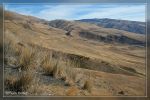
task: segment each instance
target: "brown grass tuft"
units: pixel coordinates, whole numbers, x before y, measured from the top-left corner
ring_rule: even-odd
[[[5,80],[5,88],[11,91],[14,91],[18,93],[19,92],[26,91],[28,88],[32,80],[32,78],[31,74],[22,74],[19,78],[11,77],[7,77]]]
[[[83,89],[88,90],[90,93],[92,89],[92,84],[91,80],[86,80],[84,84]]]
[[[43,70],[44,74],[49,75],[56,77],[57,77],[60,72],[60,67],[59,69],[58,61],[54,59],[53,60],[50,56],[46,56],[48,57],[45,57],[41,64],[41,66]]]
[[[22,52],[19,59],[18,66],[21,70],[28,70],[30,66],[33,62],[34,58],[34,54],[33,49],[29,48],[25,48],[21,50],[23,51]]]
[[[72,79],[66,79],[65,84],[65,86],[71,86],[75,85]]]
[[[52,75],[54,65],[53,67],[51,63],[51,62],[47,60],[44,62],[43,63],[41,66],[43,68],[44,74],[48,75]]]

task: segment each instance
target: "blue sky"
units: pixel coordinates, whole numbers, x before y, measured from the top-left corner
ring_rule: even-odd
[[[18,4],[6,4],[5,7],[5,9],[11,11],[26,15],[29,15],[37,17],[48,20],[60,19],[73,20],[82,19],[99,18],[105,18],[120,19],[124,20],[141,21],[145,21],[145,4],[85,4],[79,5],[75,4],[71,5],[63,4],[64,5],[54,4],[32,4],[27,4],[29,5],[22,4],[16,5]]]

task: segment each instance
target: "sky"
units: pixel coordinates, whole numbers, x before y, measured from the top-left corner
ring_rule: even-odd
[[[145,22],[145,9],[146,5],[144,4],[48,4],[50,5],[46,4],[6,4],[5,7],[5,9],[11,11],[26,15],[34,16],[40,18],[48,20],[62,19],[69,20],[89,19],[96,18],[104,18],[119,19],[123,20],[140,21]]]

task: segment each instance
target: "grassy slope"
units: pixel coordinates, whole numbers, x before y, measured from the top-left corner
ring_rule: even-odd
[[[139,73],[146,75],[145,74],[145,49],[142,47],[136,47],[128,45],[114,44],[108,44],[106,43],[89,40],[76,36],[70,37],[65,35],[66,31],[56,28],[50,27],[44,24],[38,23],[34,21],[33,22],[29,24],[25,21],[15,20],[16,21],[9,20],[5,20],[5,39],[9,39],[16,42],[16,43],[19,42],[25,45],[31,43],[29,44],[33,44],[50,49],[51,50],[58,51],[67,54],[72,54],[81,55],[87,57],[88,57],[92,60],[101,61],[107,62],[111,67],[111,64],[114,68],[114,69],[122,67],[126,67],[134,69]],[[137,77],[139,76],[135,76],[121,75],[124,73],[117,74],[113,73],[109,73],[98,71],[94,71],[87,69],[81,69],[79,68],[78,72],[88,73],[88,72],[92,73],[93,77],[91,79],[95,85],[94,84],[94,88],[93,93],[90,94],[82,91],[82,90],[71,87],[67,88],[67,92],[65,89],[66,88],[59,84],[57,88],[51,85],[50,84],[51,89],[55,95],[65,95],[69,92],[68,91],[72,91],[72,90],[80,94],[81,95],[117,95],[118,92],[122,90],[126,92],[128,96],[129,95],[144,95],[145,91],[144,84],[145,86],[144,77],[145,76]],[[65,92],[66,94],[62,94],[58,92],[57,93],[57,89],[60,91],[61,90]],[[130,36],[133,37],[137,39],[137,36]],[[80,24],[82,28],[84,25]],[[128,33],[123,33],[126,34],[130,34]],[[112,29],[112,31],[116,31],[114,30]],[[45,87],[46,89],[46,86],[42,86]],[[76,30],[75,33],[77,32]],[[114,78],[111,77],[116,77]]]

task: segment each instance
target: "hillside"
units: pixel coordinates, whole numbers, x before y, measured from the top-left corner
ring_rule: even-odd
[[[70,21],[60,20],[54,20],[49,22],[49,25],[53,27],[62,29],[68,31],[68,34],[73,35],[79,35],[81,37],[97,41],[110,43],[114,42],[128,44],[141,45],[145,45],[145,35],[138,34],[134,33],[132,33],[125,31],[118,30],[110,28],[109,29],[107,28],[99,27],[99,26],[87,23],[78,22],[74,21],[68,22]],[[77,31],[79,32],[76,32]]]
[[[85,19],[77,20],[81,22],[86,22],[98,25],[98,26],[108,28],[113,28],[126,31],[140,34],[146,34],[146,23],[144,22],[131,21],[123,20],[109,19],[108,18],[100,19],[94,18],[96,19]]]
[[[138,34],[120,30],[114,29],[110,29],[97,26],[89,23],[63,20],[58,20],[48,21],[30,16],[21,15],[13,12],[5,11],[5,95],[18,95],[17,92],[25,92],[26,94],[21,95],[41,95],[64,96],[102,96],[107,95],[105,96],[139,95],[145,95],[145,49],[144,45],[145,41],[145,34]]]

